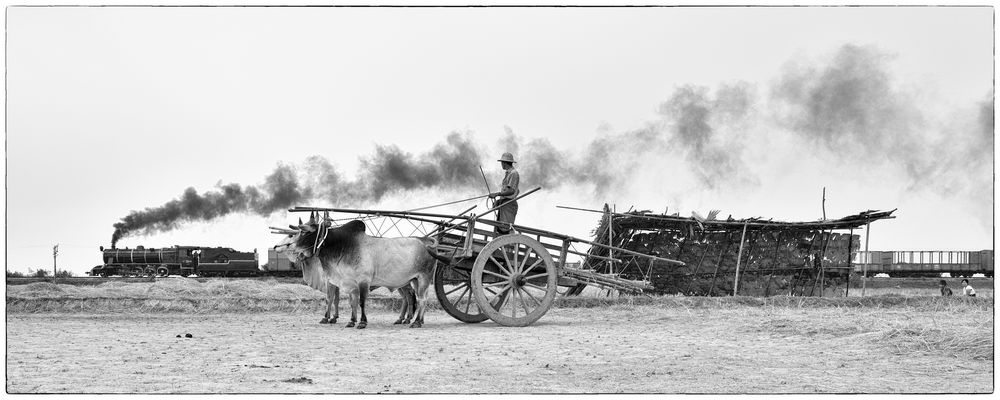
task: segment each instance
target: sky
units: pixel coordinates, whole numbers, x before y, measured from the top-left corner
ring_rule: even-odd
[[[495,189],[503,174],[496,160],[505,150],[514,153],[524,189],[543,187],[522,201],[516,223],[586,238],[600,216],[555,206],[651,210],[687,216],[719,208],[721,217],[814,221],[823,218],[822,190],[828,219],[865,211],[897,209],[896,218],[871,224],[871,250],[977,250],[993,248],[993,141],[994,15],[990,7],[471,8],[11,7],[6,8],[6,146],[5,257],[7,270],[52,269],[52,245],[59,244],[59,267],[80,275],[102,262],[98,246],[138,246],[204,245],[263,251],[278,241],[266,228],[296,222],[286,208],[301,205],[405,210],[485,194],[480,164]],[[475,201],[433,210],[455,214]]]

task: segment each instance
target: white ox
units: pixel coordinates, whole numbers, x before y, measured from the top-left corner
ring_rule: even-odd
[[[435,253],[433,239],[412,238],[377,238],[365,234],[365,225],[359,221],[352,221],[340,227],[330,228],[322,235],[320,224],[313,218],[306,224],[299,224],[299,232],[291,235],[274,248],[286,252],[290,260],[303,266],[303,278],[311,287],[327,293],[328,299],[327,315],[323,319],[335,323],[339,312],[339,290],[343,289],[349,294],[352,311],[351,321],[346,326],[362,329],[368,325],[364,306],[370,289],[376,287],[398,289],[404,298],[404,308],[397,323],[406,323],[409,318],[402,319],[409,307],[414,320],[410,327],[422,327],[426,303],[427,291],[431,284],[436,260],[448,261]],[[336,311],[331,321],[329,312],[331,303]],[[360,322],[357,317],[357,310],[360,305]]]

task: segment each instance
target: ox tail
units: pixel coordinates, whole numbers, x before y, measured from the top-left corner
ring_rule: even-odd
[[[428,249],[428,254],[432,257],[446,265],[451,265],[455,263],[453,258],[441,255],[434,249]]]
[[[436,238],[431,237],[429,238],[421,238],[425,245],[427,252],[430,256],[446,265],[450,265],[454,264],[454,259],[451,257],[449,257],[439,254],[437,249],[438,243]]]

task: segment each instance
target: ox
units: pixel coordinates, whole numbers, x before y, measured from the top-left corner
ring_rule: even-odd
[[[319,324],[336,324],[339,317],[339,307],[340,291],[338,286],[331,284],[324,278],[320,261],[318,257],[307,257],[294,246],[298,234],[290,234],[273,249],[286,254],[290,261],[301,266],[303,273],[303,280],[311,287],[327,295],[327,307],[323,318]],[[399,317],[393,324],[410,324],[415,312],[416,304],[415,295],[410,285],[405,285],[397,289],[403,299],[403,303]],[[304,227],[300,222],[300,226],[288,225],[294,229],[300,229]]]
[[[349,293],[352,312],[351,320],[346,326],[362,329],[368,325],[365,307],[368,293],[372,287],[386,287],[392,289],[400,289],[408,286],[412,287],[416,305],[410,328],[421,327],[426,307],[427,291],[432,282],[434,269],[437,260],[448,262],[447,258],[437,255],[433,239],[412,238],[380,238],[366,235],[364,222],[356,220],[335,228],[322,229],[312,215],[308,224],[300,225],[299,232],[288,239],[289,253],[300,259],[318,259],[318,265],[311,261],[307,263],[310,273],[303,268],[305,279],[314,287],[322,287],[325,282],[328,291],[343,289]],[[360,306],[360,321],[357,313]],[[340,289],[330,289],[331,285]]]

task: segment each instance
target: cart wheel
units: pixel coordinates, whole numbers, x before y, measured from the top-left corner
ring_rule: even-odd
[[[472,268],[466,263],[452,266],[448,266],[438,263],[435,270],[434,283],[435,294],[444,311],[459,321],[467,323],[478,323],[490,318],[480,310],[471,289],[471,274]]]
[[[506,326],[527,326],[539,319],[551,306],[557,291],[558,272],[549,253],[539,242],[526,236],[514,234],[498,237],[483,247],[476,259],[472,272],[472,289],[480,309],[496,323]]]

